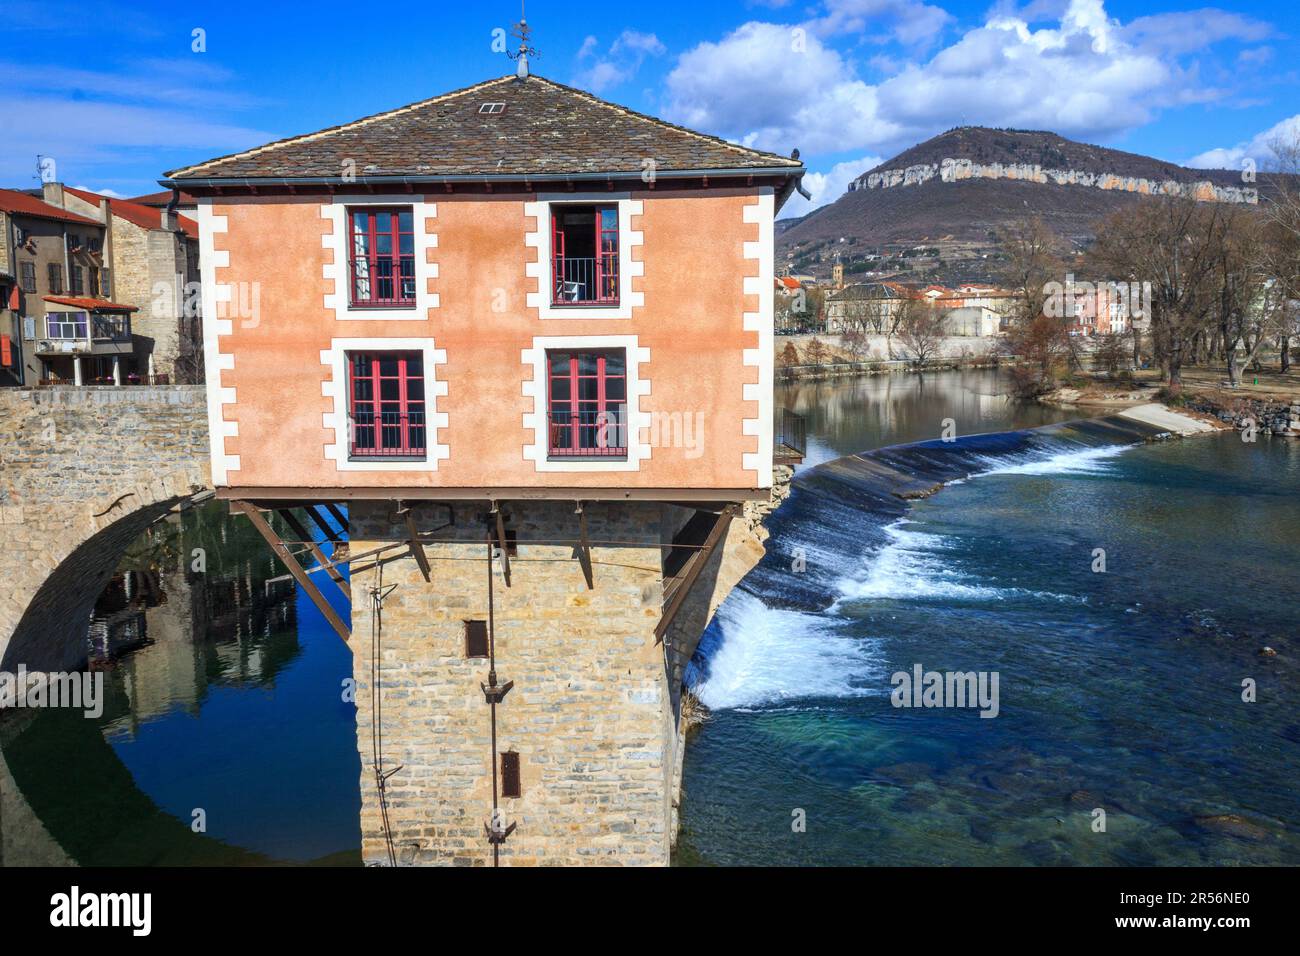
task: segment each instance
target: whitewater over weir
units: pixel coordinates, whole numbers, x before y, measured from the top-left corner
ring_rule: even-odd
[[[790,497],[771,518],[767,555],[719,609],[702,641],[687,678],[700,700],[712,710],[766,706],[808,698],[845,697],[889,693],[888,676],[871,643],[850,632],[843,611],[855,602],[879,600],[938,600],[951,603],[1007,601],[1021,599],[1079,601],[1075,596],[988,586],[944,560],[945,538],[909,529],[908,499],[930,495],[943,486],[995,475],[1033,476],[1105,473],[1110,460],[1137,445],[1166,434],[1161,428],[1118,416],[1030,429],[900,445],[828,461],[795,476]]]

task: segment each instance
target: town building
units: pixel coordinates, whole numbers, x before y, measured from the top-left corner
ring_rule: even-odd
[[[363,856],[372,863],[667,863],[680,784],[682,672],[712,608],[762,552],[750,529],[773,492],[773,221],[805,172],[800,162],[682,129],[527,72],[522,72],[366,118],[170,172],[163,184],[196,198],[202,263],[212,474],[218,492],[260,529],[353,650],[363,775]],[[289,553],[318,547],[304,528],[288,543],[266,515],[296,507],[346,509],[349,581],[321,554],[326,571],[309,577]],[[351,592],[350,621],[332,612],[315,583]],[[260,289],[260,316],[248,322],[235,306],[241,288]]]
[[[946,334],[954,336],[977,337],[987,337],[999,334],[1001,330],[1002,315],[987,306],[961,306],[947,309],[944,313],[944,330]]]
[[[0,216],[3,220],[0,265],[0,383],[10,385],[49,385],[130,384],[196,381],[202,378],[201,322],[196,222],[169,211],[51,183],[44,184],[40,194],[0,189]]]
[[[826,322],[825,331],[829,334],[841,334],[851,331],[870,333],[887,331],[906,301],[919,299],[918,291],[904,284],[890,281],[874,281],[848,285],[829,294],[825,304]]]
[[[202,382],[201,306],[197,223],[166,204],[147,205],[56,184],[45,184],[46,198],[67,210],[108,224],[108,254],[115,282],[115,300],[134,307],[132,329],[132,363],[137,380],[156,384]]]
[[[112,301],[112,273],[106,262],[107,230],[100,221],[68,211],[27,192],[0,189],[0,385],[31,386],[63,382],[82,384],[117,381],[129,371],[122,364],[131,354],[130,305]]]

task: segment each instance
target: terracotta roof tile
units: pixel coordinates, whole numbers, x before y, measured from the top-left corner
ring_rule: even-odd
[[[72,213],[47,203],[41,199],[24,192],[0,188],[0,210],[11,213],[41,218],[91,225],[102,226],[102,224],[92,219]]]
[[[114,215],[147,229],[161,229],[162,209],[148,206],[133,201],[104,196],[92,192],[65,186],[65,191],[91,203],[97,204],[103,199],[107,199]],[[178,226],[191,238],[198,239],[197,223],[187,218],[177,215]]]
[[[350,167],[357,177],[530,176],[617,173],[643,174],[646,160],[653,160],[657,171],[781,168],[801,172],[800,161],[743,147],[608,103],[590,94],[535,75],[521,81],[510,75],[340,126],[276,142],[166,173],[169,182],[231,178],[290,178],[339,180]],[[484,103],[504,103],[504,110],[490,114],[479,112]]]
[[[164,207],[169,204],[172,198],[172,190],[161,191],[134,197],[128,197],[127,201],[147,206]],[[195,198],[182,190],[180,194],[180,204],[185,205],[191,205],[195,204]]]

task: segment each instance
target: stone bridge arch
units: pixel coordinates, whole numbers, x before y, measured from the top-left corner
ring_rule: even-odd
[[[200,386],[0,389],[0,670],[13,671],[20,662],[32,670],[62,670],[77,667],[86,655],[80,640],[98,595],[107,583],[126,546],[158,517],[210,487],[205,393]]]

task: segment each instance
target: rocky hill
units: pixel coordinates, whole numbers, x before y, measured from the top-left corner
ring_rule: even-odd
[[[1145,156],[1072,141],[1051,132],[961,127],[916,145],[859,176],[841,198],[801,219],[784,222],[778,236],[778,262],[823,275],[836,254],[851,260],[873,252],[886,256],[918,245],[932,270],[955,256],[969,268],[986,254],[998,229],[1028,214],[1038,215],[1062,237],[1080,246],[1093,237],[1096,221],[1149,195],[1186,196],[1205,201],[1255,203],[1258,197],[1255,183],[1244,182],[1239,171],[1190,169]]]

